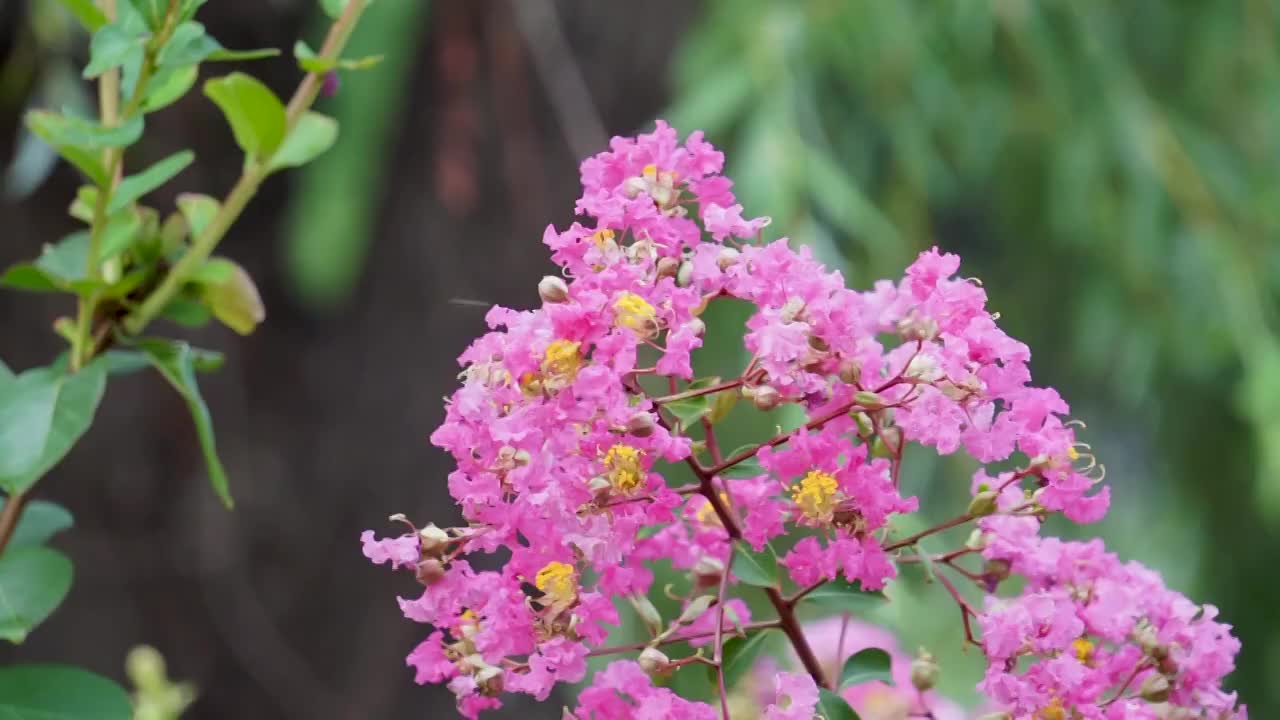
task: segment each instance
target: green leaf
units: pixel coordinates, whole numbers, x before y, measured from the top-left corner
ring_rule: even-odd
[[[203,24],[193,21],[186,21],[177,26],[169,40],[158,54],[156,61],[159,68],[190,66],[200,63],[222,48],[220,44],[207,33]]]
[[[259,81],[243,73],[233,73],[224,77],[207,81],[204,86],[204,93],[219,106],[230,124],[237,143],[249,156],[258,159],[268,158],[276,151],[284,138],[286,123],[285,107],[272,91]]]
[[[739,540],[734,542],[731,569],[733,574],[742,582],[749,585],[760,587],[779,587],[780,581],[776,556],[771,546],[767,545],[763,551],[757,553],[744,541]]]
[[[310,162],[333,146],[338,136],[338,123],[332,118],[313,112],[306,112],[299,119],[298,123],[288,135],[270,161],[269,168],[272,172],[286,168],[299,167]]]
[[[662,406],[679,420],[682,427],[687,429],[711,412],[711,408],[706,396],[700,396],[663,403]]]
[[[54,244],[45,246],[40,256],[34,266],[65,286],[71,282],[85,278],[87,274],[87,262],[90,239],[89,231],[83,230],[71,234]]]
[[[163,26],[169,7],[169,0],[130,0],[130,2],[152,31],[158,30]]]
[[[10,547],[0,558],[0,637],[14,643],[21,643],[33,629],[48,617],[62,602],[70,588],[73,570],[71,561],[60,552],[46,547],[28,545],[23,547]]]
[[[185,169],[194,159],[194,153],[188,150],[183,150],[155,163],[143,171],[122,180],[111,198],[107,211],[113,213],[123,209],[143,195],[156,189]]]
[[[112,216],[103,232],[99,258],[104,261],[113,257],[127,250],[137,238],[138,232],[141,227],[141,221],[136,212],[130,211],[121,211]]]
[[[10,266],[0,278],[0,286],[21,290],[35,292],[56,292],[63,289],[57,282],[42,270],[34,265],[22,263]]]
[[[8,720],[131,720],[133,711],[128,694],[110,680],[78,668],[56,665],[17,665],[0,668],[0,716]]]
[[[176,204],[186,221],[192,237],[198,236],[217,214],[220,208],[219,201],[207,195],[191,193],[184,193],[177,197]]]
[[[94,0],[60,0],[61,4],[90,32],[95,32],[108,23],[108,19],[95,4]]]
[[[333,59],[321,57],[311,49],[309,45],[300,39],[295,43],[294,54],[300,68],[305,72],[322,74],[339,68],[354,71],[369,69],[380,63],[383,59],[383,55],[373,55],[355,59]]]
[[[757,457],[753,456],[739,462],[722,472],[720,476],[724,478],[747,478],[756,477],[768,473],[761,465]]]
[[[258,49],[243,50],[221,49],[216,51],[209,56],[206,60],[213,61],[248,61],[275,57],[281,54],[280,50],[276,48],[262,48]]]
[[[722,391],[711,396],[708,419],[713,425],[718,424],[727,418],[737,404],[742,395],[735,387],[733,389]]]
[[[54,535],[73,526],[73,516],[63,507],[54,503],[40,500],[28,501],[24,508],[7,548],[43,545]],[[0,508],[7,500],[0,497]]]
[[[150,362],[145,354],[135,351],[112,349],[98,356],[109,375],[126,375],[150,367]]]
[[[842,579],[828,581],[805,596],[801,601],[840,611],[855,612],[862,614],[882,607],[886,600],[883,592],[862,590],[858,585]]]
[[[16,379],[14,375],[7,365],[0,359],[0,388]]]
[[[200,302],[186,297],[175,297],[160,314],[170,321],[186,327],[204,327],[212,318],[212,312]]]
[[[192,279],[199,284],[202,301],[223,324],[242,335],[249,335],[265,318],[265,309],[258,290],[249,274],[235,262],[225,258],[211,258]]]
[[[860,720],[859,716],[841,696],[832,691],[825,688],[820,688],[817,711],[826,720]]]
[[[27,112],[25,119],[28,129],[61,152],[63,147],[72,147],[86,151],[102,150],[113,147],[128,147],[141,137],[144,125],[142,117],[135,117],[117,126],[107,127],[87,119],[41,110]]]
[[[866,648],[849,657],[844,663],[840,679],[840,688],[877,680],[889,684],[893,683],[891,668],[891,657],[887,651],[879,648]]]
[[[83,77],[87,79],[95,78],[108,71],[122,66],[132,53],[143,51],[143,43],[141,38],[130,34],[117,24],[109,24],[103,26],[94,33],[90,45],[90,61],[83,71]]]
[[[731,637],[724,643],[722,654],[722,666],[725,679],[726,688],[732,688],[745,673],[753,667],[757,658],[766,647],[772,629],[763,629],[749,634],[745,637]],[[715,668],[709,668],[714,682]]]
[[[153,112],[168,106],[182,97],[193,87],[198,77],[198,67],[194,65],[180,67],[168,68],[157,73],[148,87],[148,91],[142,107],[145,112]]]
[[[229,482],[224,469],[217,455],[212,419],[200,393],[195,375],[195,354],[190,346],[183,342],[172,342],[156,340],[138,342],[138,347],[149,356],[154,366],[186,401],[196,429],[198,439],[205,458],[211,485],[226,507],[230,508],[235,504],[229,492]]]
[[[55,366],[28,370],[0,389],[0,487],[10,493],[25,491],[62,459],[89,428],[107,383],[105,369],[101,363],[92,363],[77,373],[67,374]]]

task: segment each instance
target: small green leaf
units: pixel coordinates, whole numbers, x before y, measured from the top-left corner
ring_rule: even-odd
[[[55,366],[38,368],[26,371],[0,389],[0,487],[10,493],[25,491],[62,459],[89,427],[105,389],[106,379],[105,369],[100,363],[92,363],[77,373],[67,374]]]
[[[165,378],[185,399],[196,428],[197,436],[206,462],[211,485],[226,507],[230,508],[235,504],[229,492],[229,482],[217,453],[212,418],[200,394],[195,374],[195,354],[187,343],[174,341],[149,340],[138,342],[138,347],[149,356],[153,364]]]
[[[687,429],[712,411],[706,396],[699,396],[663,403],[662,406],[679,420],[682,427]]]
[[[122,66],[133,52],[141,53],[143,47],[142,38],[131,35],[117,24],[109,24],[102,27],[93,34],[90,45],[90,61],[83,71],[83,77],[87,79],[95,78],[108,71]]]
[[[99,356],[106,370],[109,375],[126,375],[150,367],[150,362],[145,354],[135,351],[112,349]]]
[[[34,500],[27,503],[23,510],[18,523],[7,547],[36,546],[43,545],[54,535],[73,526],[73,519],[69,511],[55,503],[39,500]],[[0,498],[0,508],[7,500]]]
[[[184,193],[177,197],[176,204],[186,221],[192,237],[197,237],[218,213],[220,206],[217,200],[207,195],[191,193]]]
[[[35,266],[52,278],[64,285],[85,278],[87,273],[87,262],[90,240],[89,230],[82,230],[71,234],[54,244],[45,246],[40,257],[36,261]]]
[[[157,162],[141,172],[128,177],[121,181],[115,192],[111,197],[108,209],[108,213],[114,213],[124,208],[143,195],[156,189],[185,169],[194,159],[194,153],[188,150],[183,150]]]
[[[15,376],[7,365],[0,359],[0,388],[15,379]]]
[[[281,54],[280,50],[276,48],[262,48],[258,49],[242,50],[223,49],[216,51],[209,56],[206,60],[213,61],[248,61],[275,57]]]
[[[735,388],[714,394],[711,401],[711,407],[708,419],[713,425],[718,424],[727,418],[739,401],[741,394]]]
[[[188,66],[195,65],[203,61],[222,48],[220,44],[207,33],[203,24],[193,21],[186,21],[177,26],[169,40],[157,55],[157,65],[161,68]]]
[[[733,575],[745,584],[760,587],[779,587],[780,581],[776,556],[771,546],[766,545],[764,551],[756,552],[744,541],[739,540],[734,542],[732,563],[731,568]]]
[[[108,19],[96,5],[94,0],[60,0],[61,4],[90,32],[95,32],[108,23]]]
[[[228,120],[238,145],[252,158],[263,159],[270,157],[280,145],[284,137],[286,126],[285,107],[272,91],[259,81],[243,73],[233,73],[224,77],[206,81],[204,88],[205,94],[217,104]]]
[[[195,328],[202,327],[210,322],[212,315],[209,309],[199,302],[190,298],[178,296],[174,298],[161,313],[163,317],[182,326]]]
[[[164,25],[169,6],[169,0],[129,0],[137,12],[145,21],[150,30],[158,30]]]
[[[113,147],[128,147],[141,137],[144,125],[141,117],[136,117],[117,126],[107,127],[87,119],[41,110],[27,112],[25,119],[28,128],[39,137],[61,152],[61,147],[68,146],[87,151],[101,150]]]
[[[46,619],[62,602],[70,588],[73,570],[71,561],[60,552],[46,547],[28,545],[21,547],[10,547],[0,558],[0,637],[14,643],[21,643],[33,629]]]
[[[265,309],[258,290],[251,277],[241,266],[226,258],[212,258],[201,270],[204,279],[199,282],[202,301],[223,324],[242,335],[249,335],[265,318]]]
[[[31,292],[56,292],[63,289],[57,282],[42,270],[34,265],[23,263],[10,266],[0,278],[0,286]]]
[[[841,696],[832,691],[821,687],[819,691],[818,713],[826,720],[860,720],[859,716]]]
[[[117,213],[110,218],[103,232],[99,258],[104,261],[113,257],[127,250],[137,238],[141,225],[141,221],[135,212],[126,210]]]
[[[838,611],[865,613],[883,606],[886,601],[883,592],[863,590],[855,584],[842,579],[828,581],[828,582],[804,596],[803,601]]]
[[[168,106],[182,97],[193,87],[198,77],[198,67],[194,65],[163,69],[151,81],[142,107],[145,112],[153,112]]]
[[[113,682],[97,675],[75,667],[55,665],[18,665],[0,668],[0,716],[8,720],[132,720],[133,711],[128,694]]]
[[[300,39],[295,43],[294,54],[300,68],[305,72],[322,74],[339,68],[354,71],[369,69],[380,63],[383,59],[383,55],[375,55],[354,59],[333,59],[321,57],[311,49],[309,45]]]
[[[299,119],[297,124],[285,139],[271,160],[268,168],[273,172],[284,168],[299,167],[310,162],[333,146],[338,136],[338,123],[332,118],[313,112],[306,112]]]
[[[722,653],[722,665],[726,687],[730,688],[734,687],[742,676],[753,667],[757,658],[766,647],[771,634],[771,629],[763,629],[749,634],[745,637],[732,637],[725,642]],[[715,668],[709,668],[713,675],[713,683],[714,679]]]
[[[849,657],[845,662],[841,673],[840,688],[877,680],[889,684],[893,683],[891,667],[891,657],[887,651],[879,648],[866,648]]]

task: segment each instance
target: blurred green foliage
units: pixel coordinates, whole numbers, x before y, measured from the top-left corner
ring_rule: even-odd
[[[1074,403],[1118,496],[1114,511],[1100,531],[1118,552],[1160,567],[1172,584],[1222,608],[1246,644],[1233,682],[1260,717],[1280,708],[1280,687],[1268,680],[1280,669],[1280,633],[1270,617],[1280,592],[1267,561],[1280,550],[1280,328],[1276,312],[1280,279],[1280,56],[1280,1],[1213,3],[1182,1],[878,0],[710,0],[697,27],[686,37],[676,70],[676,98],[667,118],[685,132],[701,127],[730,157],[729,172],[749,213],[773,216],[772,231],[811,245],[856,284],[898,275],[915,253],[936,243],[963,256],[962,273],[982,278],[1006,328],[1032,346],[1038,382],[1058,386]],[[945,517],[948,494],[966,485],[971,468],[948,460],[909,477],[927,510]],[[958,646],[951,615],[904,600],[894,611],[912,630],[910,640]]]

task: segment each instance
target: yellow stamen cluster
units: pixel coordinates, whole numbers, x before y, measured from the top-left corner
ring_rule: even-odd
[[[811,520],[823,520],[830,517],[838,502],[838,486],[835,476],[819,470],[812,470],[795,485],[791,488],[791,496],[804,516]]]
[[[604,459],[604,463],[608,470],[608,475],[611,485],[620,492],[627,494],[633,492],[642,485],[646,474],[640,463],[644,453],[636,448],[623,444],[615,444],[607,452]]]
[[[614,302],[615,322],[620,327],[626,327],[642,335],[651,335],[656,328],[656,309],[642,297],[633,293],[624,293]]]
[[[577,583],[575,567],[569,564],[557,561],[553,561],[544,566],[536,575],[534,584],[537,589],[543,593],[548,604],[572,604],[577,597]]]
[[[642,170],[642,177],[649,180],[654,180],[657,176],[657,166],[651,163],[644,166]]]
[[[721,522],[719,517],[715,510],[714,505],[708,501],[702,505],[696,513],[695,517],[701,523],[705,525],[710,525],[719,526]],[[719,495],[721,502],[727,506],[731,503],[726,492],[721,491]]]
[[[1067,720],[1068,716],[1066,710],[1062,704],[1060,699],[1055,697],[1049,704],[1040,710],[1037,716],[1037,720]]]
[[[561,339],[557,339],[548,345],[544,353],[544,359],[542,365],[542,373],[549,377],[554,377],[567,382],[572,382],[584,362],[580,350],[580,343]]]
[[[1089,662],[1092,658],[1094,649],[1094,645],[1091,641],[1084,637],[1080,637],[1072,642],[1072,650],[1077,659],[1083,663]]]
[[[1067,454],[1069,459],[1073,462],[1077,461],[1080,458],[1080,454],[1073,445],[1067,448]]]
[[[591,239],[596,247],[603,250],[609,243],[614,243],[616,235],[615,231],[611,229],[601,229],[592,234]]]

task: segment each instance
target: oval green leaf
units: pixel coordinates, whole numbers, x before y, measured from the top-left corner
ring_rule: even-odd
[[[124,208],[142,196],[156,189],[185,169],[194,159],[194,153],[189,150],[183,150],[157,162],[141,172],[123,179],[111,197],[107,212],[114,213]]]
[[[0,637],[15,643],[21,643],[33,629],[46,619],[61,603],[70,589],[73,571],[71,561],[60,552],[46,547],[28,545],[8,548],[0,559]]]
[[[819,688],[819,696],[818,711],[825,720],[860,720],[859,716],[839,694],[825,688]]]
[[[56,665],[19,665],[0,668],[0,716],[8,720],[131,720],[133,711],[127,693],[110,680],[78,668]]]
[[[888,652],[879,648],[866,648],[851,656],[844,663],[841,674],[840,688],[877,680],[890,684],[893,683],[891,667],[892,661]]]
[[[8,547],[39,546],[47,542],[51,537],[73,525],[72,515],[63,507],[54,503],[40,500],[35,500],[27,503],[23,510],[19,521],[10,540]],[[8,499],[0,499],[1,508]]]
[[[286,168],[299,167],[310,162],[333,146],[338,136],[339,129],[337,121],[329,117],[313,112],[307,112],[300,117],[297,124],[285,139],[269,164],[269,168],[272,172]]]
[[[11,493],[25,491],[62,459],[89,427],[105,389],[106,379],[105,367],[98,363],[92,363],[78,373],[66,374],[58,367],[45,367],[28,370],[0,388],[0,487]]]
[[[734,543],[734,550],[731,568],[733,574],[742,582],[749,585],[760,587],[778,587],[780,582],[776,556],[770,545],[766,545],[764,550],[760,552],[754,552],[746,542],[739,540]]]
[[[862,590],[858,585],[842,579],[836,579],[828,582],[804,596],[802,602],[811,603],[839,611],[863,613],[880,608],[886,600],[882,592]]]
[[[755,661],[768,644],[772,629],[765,629],[748,634],[746,637],[732,637],[725,642],[722,654],[722,666],[725,679],[726,688],[733,688],[742,676],[754,666]],[[710,668],[713,674],[716,669]]]
[[[237,72],[223,77],[210,80],[204,84],[204,93],[219,106],[230,124],[237,143],[246,154],[255,159],[269,158],[279,147],[284,138],[286,126],[286,115],[284,105],[269,88],[251,76]]]

